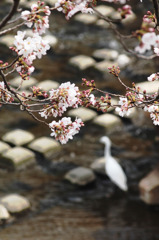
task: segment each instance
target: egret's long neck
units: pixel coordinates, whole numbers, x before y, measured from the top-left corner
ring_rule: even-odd
[[[105,156],[108,162],[109,158],[110,155],[111,157],[111,151],[110,153],[111,146],[111,142],[109,141],[106,142],[105,151]]]

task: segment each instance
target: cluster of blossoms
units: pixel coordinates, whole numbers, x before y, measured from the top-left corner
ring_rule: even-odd
[[[72,1],[66,0],[58,0],[56,4],[55,2],[55,8],[57,8],[57,10],[63,12],[65,15],[67,20],[68,19],[72,17],[72,16],[78,12],[86,13],[90,13],[92,14],[94,12],[92,8],[88,7],[89,3],[93,3],[96,1],[92,0],[76,0]]]
[[[122,19],[126,18],[127,16],[132,14],[132,10],[130,5],[124,5],[123,7],[118,9],[118,11],[120,14]]]
[[[81,103],[81,101],[79,97],[80,95],[79,88],[73,84],[69,83],[71,82],[65,82],[67,83],[62,83],[57,90],[53,89],[50,92],[49,90],[49,94],[50,104],[49,104],[45,106],[44,107],[43,111],[40,112],[41,117],[45,117],[45,119],[50,116],[56,117],[59,116],[61,117],[62,115],[67,109],[69,107],[77,108]]]
[[[116,109],[115,109],[121,117],[124,117],[125,115],[128,116],[131,112],[130,108],[128,107],[130,107],[128,101],[129,100],[125,97],[120,97],[120,99],[118,103],[120,106],[121,107],[116,107]]]
[[[38,1],[37,4],[33,4],[31,7],[31,11],[26,10],[21,13],[21,18],[25,20],[27,22],[25,23],[29,28],[33,27],[33,31],[34,33],[38,33],[40,35],[44,33],[45,33],[46,28],[49,28],[49,19],[48,17],[51,13],[48,6],[44,6],[44,2],[42,2]],[[40,15],[41,13],[45,14],[45,16]]]
[[[159,109],[157,105],[148,105],[150,106],[146,106],[144,107],[144,111],[146,111],[150,112],[150,116],[153,121],[154,126],[155,125],[159,125]]]
[[[159,80],[159,73],[154,73],[150,75],[147,79],[148,81],[152,81]]]
[[[16,68],[17,72],[18,72],[21,74],[22,78],[26,78],[26,76],[28,76],[34,71],[34,67],[32,66],[33,60],[35,60],[37,58],[41,58],[43,54],[45,56],[48,49],[49,51],[50,47],[47,40],[43,40],[42,37],[37,34],[38,33],[33,34],[33,37],[28,37],[24,39],[26,32],[24,31],[25,32],[18,31],[16,36],[15,37],[16,40],[14,42],[15,47],[13,48],[12,49],[17,52],[17,53],[20,57],[18,62],[17,60]]]
[[[144,22],[149,24],[155,22],[155,18],[156,20],[155,15],[156,14],[152,14],[149,10],[145,16],[144,14],[143,20]]]
[[[154,51],[159,57],[159,35],[155,35],[157,34],[154,32],[149,32],[147,33],[146,33],[142,36],[141,40],[140,45],[135,48],[135,50],[141,54],[145,53],[147,51],[152,49],[152,47]]]
[[[73,136],[79,132],[80,128],[80,127],[84,125],[81,119],[77,119],[77,117],[74,122],[72,122],[70,117],[63,117],[62,119],[57,122],[56,121],[52,121],[49,125],[49,128],[50,126],[52,132],[51,135],[51,136],[55,137],[55,139],[60,141],[63,145],[64,144],[70,139],[73,139]]]
[[[136,31],[134,34],[134,36],[136,36],[140,42],[139,46],[135,47],[135,51],[139,52],[141,54],[145,53],[146,51],[153,50],[159,57],[159,35],[156,35],[155,30],[155,25],[156,19],[155,14],[153,14],[149,11],[148,10],[147,15],[144,15],[143,20],[141,27],[141,29]]]

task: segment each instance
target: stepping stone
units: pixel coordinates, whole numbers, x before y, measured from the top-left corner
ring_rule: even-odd
[[[28,145],[29,148],[41,154],[47,159],[49,160],[51,158],[57,153],[59,153],[60,148],[61,150],[61,145],[55,140],[51,138],[47,137],[41,137],[37,139],[36,139]]]
[[[157,166],[156,169],[155,169],[152,171],[145,177],[139,182],[140,196],[141,199],[146,203],[151,205],[154,204],[159,204],[159,166]]]
[[[100,27],[108,29],[109,27],[110,29],[110,27],[109,23],[103,20],[104,19],[99,19],[98,21],[97,19],[96,25]]]
[[[3,142],[4,141],[0,141],[0,156],[2,154],[11,148],[8,144]]]
[[[112,13],[111,16],[110,16],[112,20],[120,20],[121,22],[121,16],[119,12],[116,11]]]
[[[5,35],[1,37],[0,38],[0,43],[6,45],[8,47],[14,46],[13,45],[13,44],[15,40],[15,39],[14,35]]]
[[[126,67],[126,66],[130,65],[131,61],[131,60],[127,55],[123,54],[121,54],[120,56],[119,54],[117,61],[118,65],[121,69]]]
[[[106,17],[112,16],[110,15],[113,14],[115,11],[115,9],[109,6],[104,5],[100,5],[94,8],[96,9],[96,10]]]
[[[31,77],[29,78],[31,79],[23,81],[22,85],[21,86],[20,90],[23,89],[28,89],[32,87],[33,86],[37,85],[38,82],[35,78]],[[22,79],[21,77],[17,77],[13,79],[10,81],[11,86],[16,87],[14,88],[18,88],[21,83]]]
[[[78,167],[70,171],[66,174],[64,178],[73,184],[76,184],[82,186],[86,185],[90,183],[95,180],[95,176],[92,170],[88,168],[82,167]]]
[[[96,117],[97,115],[97,113],[93,110],[83,107],[80,107],[76,109],[70,109],[72,110],[68,111],[68,116],[74,117],[78,117],[82,119],[83,122],[89,121]]]
[[[75,67],[80,70],[81,70],[81,71],[93,66],[94,66],[95,62],[96,61],[92,58],[88,56],[82,55],[78,55],[69,59],[69,64],[73,66],[74,67]]]
[[[96,15],[90,14],[78,13],[80,14],[78,14],[74,17],[74,21],[75,20],[84,24],[94,24],[97,20],[98,19]]]
[[[0,199],[1,204],[3,204],[9,212],[13,214],[20,213],[30,208],[31,206],[29,201],[24,197],[17,194],[10,194]]]
[[[24,8],[25,6],[25,10],[27,7],[30,11],[30,9],[33,4],[37,4],[37,1],[34,1],[34,0],[30,2],[31,1],[21,0],[20,2],[20,6],[21,4]]]
[[[20,129],[16,129],[12,131],[7,133],[6,134],[2,136],[2,140],[17,146],[21,146],[27,144],[33,140],[35,138],[33,134],[27,131]]]
[[[106,159],[105,161],[105,157],[101,157],[97,159],[90,165],[90,168],[95,172],[99,174],[106,175],[105,165]],[[119,158],[118,160],[115,156],[115,158],[119,163]]]
[[[125,19],[122,19],[122,24],[126,26],[128,26],[130,24],[134,23],[136,21],[137,17],[133,11],[132,14],[128,15],[127,16]]]
[[[146,90],[146,93],[149,94],[153,94],[158,91],[159,87],[159,81],[157,80],[152,82],[147,81],[139,83],[136,84],[136,87],[140,87],[142,89],[139,91],[143,92],[142,91]]]
[[[103,59],[113,61],[117,59],[118,55],[118,52],[116,50],[106,49],[98,49],[93,52],[93,57],[99,60],[105,60]]]
[[[118,66],[118,63],[117,62],[113,62],[105,60],[101,62],[95,64],[94,68],[103,74],[109,74],[109,76],[111,76],[109,72],[110,70],[107,68],[114,66],[112,65],[117,66]]]
[[[105,158],[103,157],[96,159],[90,166],[91,169],[97,173],[106,175],[105,166]]]
[[[0,205],[0,220],[8,220],[10,218],[10,214],[9,214],[7,209],[1,204]]]
[[[59,87],[59,83],[55,81],[51,80],[45,80],[41,82],[37,85],[37,86],[41,88],[43,90],[48,92],[49,90],[53,89],[57,89]]]
[[[11,170],[16,170],[23,169],[28,166],[33,165],[31,164],[35,163],[35,154],[31,151],[22,147],[15,147],[10,149],[4,153],[2,155],[0,159],[0,167],[5,168]]]
[[[52,5],[50,6],[56,5],[54,4],[58,1],[56,0],[46,0],[46,3]]]
[[[105,113],[107,114],[103,114],[96,117],[93,121],[93,123],[101,126],[106,128],[108,130],[112,130],[116,127],[122,126],[122,122],[120,118],[119,117],[109,113]]]
[[[58,41],[58,40],[55,36],[48,34],[44,36],[43,39],[48,41],[48,42],[50,46],[51,47],[53,48],[57,45]]]

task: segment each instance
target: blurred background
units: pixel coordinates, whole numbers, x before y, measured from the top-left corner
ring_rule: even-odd
[[[92,109],[89,113],[85,108],[81,112],[67,112],[66,115],[72,116],[79,115],[85,121],[85,125],[74,139],[51,153],[48,157],[38,151],[34,151],[36,159],[33,165],[26,166],[21,169],[16,168],[13,170],[6,166],[0,167],[0,194],[1,200],[12,193],[25,197],[30,204],[27,211],[10,213],[9,219],[0,223],[0,240],[65,240],[70,239],[79,240],[159,240],[158,222],[159,218],[159,206],[148,204],[140,199],[139,183],[151,170],[156,168],[158,161],[159,128],[154,126],[148,115],[138,110],[134,110],[128,118],[120,118],[112,108],[105,119],[100,120],[102,113]],[[113,93],[125,94],[125,89],[108,72],[107,67],[114,65],[119,65],[121,69],[121,77],[124,83],[130,86],[133,81],[145,89],[145,82],[150,74],[158,71],[158,59],[148,61],[136,58],[127,54],[114,34],[107,24],[94,15],[87,16],[79,13],[69,21],[65,19],[64,15],[54,11],[50,18],[50,28],[47,33],[51,40],[51,48],[46,56],[34,62],[35,70],[31,85],[27,84],[22,90],[30,91],[32,85],[38,85],[47,90],[64,82],[76,83],[82,90],[81,81],[83,77],[89,80],[94,79],[98,88]],[[128,178],[128,192],[124,192],[114,185],[106,175],[93,168],[95,180],[83,186],[70,183],[64,177],[67,172],[79,166],[91,169],[92,163],[104,156],[104,145],[98,141],[104,135],[108,135],[112,142],[112,155],[118,158]],[[3,106],[0,110],[0,135],[3,143],[5,135],[17,129],[21,129],[33,134],[35,140],[45,136],[50,139],[50,129],[31,118],[27,113],[20,111],[17,107]],[[140,27],[143,15],[149,10],[153,9],[150,1],[130,1],[134,11],[134,15],[117,26],[123,34],[129,34]],[[0,43],[1,60],[10,61],[13,57],[8,47],[13,45],[15,30],[7,35],[1,36]],[[100,3],[99,11],[116,20],[119,16],[115,11],[120,5]],[[0,1],[0,15],[2,19],[8,11],[12,1]],[[17,80],[17,75],[13,74],[7,77],[11,85],[16,88]],[[33,1],[21,1],[20,7],[28,9]],[[127,40],[128,46],[134,48],[138,43],[131,39]],[[17,144],[7,141],[12,149]],[[153,86],[148,85],[148,91],[153,91]],[[46,5],[56,2],[47,0]],[[28,145],[24,144],[24,148],[28,149]],[[99,93],[94,94],[99,97]]]

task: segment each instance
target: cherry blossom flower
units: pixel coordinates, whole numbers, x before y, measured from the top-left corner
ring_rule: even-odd
[[[90,100],[89,100],[92,105],[94,106],[96,104],[96,100],[94,95],[92,94],[89,95]]]
[[[72,16],[78,12],[87,13],[92,13],[90,14],[94,13],[94,10],[93,9],[88,7],[88,3],[94,1],[88,0],[82,0],[84,1],[80,0],[70,1],[62,0],[58,0],[55,4],[55,9],[56,7],[58,11],[62,11],[66,16],[67,19],[71,18]]]
[[[150,116],[153,121],[154,126],[155,125],[159,125],[159,113],[157,112],[155,113],[151,113]]]
[[[23,79],[27,79],[25,78],[30,75],[34,70],[34,67],[32,66],[33,60],[35,60],[37,58],[41,58],[43,54],[45,56],[48,49],[49,51],[50,47],[47,40],[42,39],[42,37],[38,34],[34,34],[32,35],[34,36],[25,38],[26,32],[24,32],[18,31],[16,37],[15,35],[15,40],[14,42],[15,48],[11,48],[20,56],[19,61],[16,62],[16,69],[21,75]]]
[[[156,34],[153,32],[147,32],[149,33],[145,33],[142,37],[140,45],[135,48],[135,51],[139,52],[140,54],[144,53],[148,50],[152,50],[150,49],[155,46],[157,38],[156,39]]]
[[[152,81],[159,80],[159,73],[155,73],[151,74],[148,78],[147,77],[148,81]]]
[[[125,115],[128,116],[131,112],[131,111],[128,105],[128,101],[126,97],[120,97],[120,101],[117,103],[122,107],[116,107],[116,109],[115,109],[121,117],[124,117]]]
[[[145,106],[144,109],[144,111],[148,111],[148,112],[152,113],[158,110],[158,106],[154,105],[148,105],[150,106]]]
[[[38,2],[38,4],[32,4],[31,9],[31,11],[26,10],[21,13],[21,18],[26,21],[25,23],[30,29],[33,25],[33,31],[34,33],[38,33],[40,35],[44,33],[45,33],[46,28],[49,28],[49,20],[48,16],[52,13],[51,12],[48,6],[44,6],[44,3],[42,2]],[[40,13],[44,13],[46,15],[44,16],[40,15]]]
[[[80,96],[79,88],[73,84],[69,83],[71,82],[67,82],[61,84],[57,90],[53,89],[48,93],[50,94],[49,98],[51,102],[51,103],[44,107],[43,111],[40,112],[41,117],[45,117],[46,118],[49,116],[57,117],[58,116],[62,116],[62,115],[67,109],[69,107],[77,108],[81,103]]]
[[[80,127],[84,125],[81,119],[77,119],[77,117],[74,122],[72,122],[70,117],[63,117],[62,119],[57,122],[56,121],[52,121],[49,125],[49,126],[51,129],[52,133],[50,135],[54,137],[55,137],[55,139],[60,141],[63,144],[68,143],[66,142],[70,139],[73,139],[73,136],[79,132],[80,128]]]

